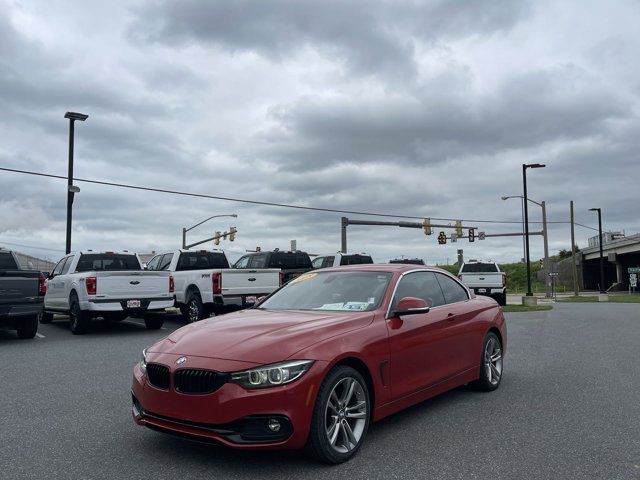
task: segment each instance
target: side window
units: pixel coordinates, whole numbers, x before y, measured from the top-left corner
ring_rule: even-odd
[[[157,255],[151,259],[148,263],[147,266],[147,270],[157,270],[160,260],[162,257],[162,255]]]
[[[65,258],[61,259],[54,268],[52,272],[52,274],[53,276],[58,275],[60,274],[66,262],[67,258],[66,256]]]
[[[445,298],[438,282],[433,272],[415,272],[404,275],[400,280],[392,304],[391,312],[394,310],[399,300],[405,297],[411,297],[420,298],[426,301],[430,307],[442,306],[445,302]]]
[[[323,263],[323,267],[332,267],[335,261],[335,256],[327,256],[324,261]]]
[[[447,276],[443,274],[438,273],[437,278],[440,285],[446,301],[446,303],[454,303],[468,300],[468,295],[466,291],[458,282]]]
[[[250,260],[249,264],[250,268],[254,268],[257,269],[261,268],[265,268],[267,259],[267,255],[265,254],[259,254],[251,257]],[[273,267],[276,268],[278,267]]]
[[[316,257],[312,262],[313,269],[314,268],[321,268],[324,266],[323,263],[326,257]]]
[[[164,255],[163,254],[162,260],[159,262],[157,270],[167,270],[171,262],[173,257],[173,253],[169,253]]]
[[[61,274],[65,275],[64,274],[68,273],[69,270],[74,258],[74,256],[69,256],[71,257],[67,257],[67,259],[62,269]]]
[[[246,256],[242,257],[234,264],[234,268],[244,269],[248,268],[249,260],[250,260],[250,256]]]

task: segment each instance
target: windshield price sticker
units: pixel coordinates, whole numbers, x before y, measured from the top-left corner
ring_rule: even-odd
[[[290,281],[289,284],[299,283],[310,279],[318,275],[316,274],[318,273],[308,273],[300,276]]]

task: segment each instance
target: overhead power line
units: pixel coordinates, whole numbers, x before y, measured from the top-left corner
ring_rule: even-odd
[[[75,177],[75,181],[93,184],[169,194],[226,201],[240,203],[302,210],[344,214],[383,217],[413,219],[423,219],[425,216],[416,216],[371,212],[325,208],[254,200],[197,193],[120,183],[80,178]],[[487,220],[456,218],[447,218],[429,217],[433,220],[454,222],[458,220],[470,223],[501,224],[521,224],[521,221],[501,220]],[[0,171],[67,180],[66,176],[52,174],[4,167],[0,167]],[[568,221],[548,221],[547,224],[568,224]],[[575,224],[579,226],[597,231],[599,229],[577,223]],[[530,223],[543,223],[539,221],[530,221]]]

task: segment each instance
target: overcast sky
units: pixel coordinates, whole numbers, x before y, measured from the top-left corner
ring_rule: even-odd
[[[520,200],[501,201],[500,196],[522,194],[521,163],[540,162],[548,167],[529,172],[529,197],[547,202],[549,221],[568,222],[570,199],[575,201],[577,222],[598,226],[590,207],[602,207],[605,229],[640,232],[640,34],[640,1],[471,0],[461,1],[363,1],[310,0],[85,2],[0,0],[0,166],[66,175],[68,123],[63,117],[66,110],[89,114],[89,120],[76,126],[76,173],[77,177],[280,203],[415,216],[520,222]],[[232,257],[253,247],[286,249],[294,238],[300,249],[320,254],[340,249],[340,214],[309,212],[136,191],[81,183],[74,207],[73,249],[128,249],[143,252],[180,247],[181,229],[213,214],[237,213],[240,218],[211,222],[192,232],[194,241],[235,224],[239,232],[235,243],[224,242]],[[67,182],[0,171],[0,245],[55,259],[64,254]],[[370,252],[378,262],[401,255],[424,258],[430,263],[454,262],[457,248],[464,248],[466,256],[515,262],[523,256],[521,237],[442,245],[418,230],[354,226],[349,228],[349,250]],[[569,226],[558,222],[550,227],[550,251],[570,247]],[[469,223],[489,233],[520,231],[520,223]],[[593,231],[577,226],[578,243],[583,247]],[[532,238],[533,259],[542,257],[542,239]],[[540,207],[531,205],[531,220],[540,220]]]

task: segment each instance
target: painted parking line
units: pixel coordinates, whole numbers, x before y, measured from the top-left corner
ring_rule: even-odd
[[[36,336],[39,338],[46,338],[45,335],[38,333],[36,333]]]

